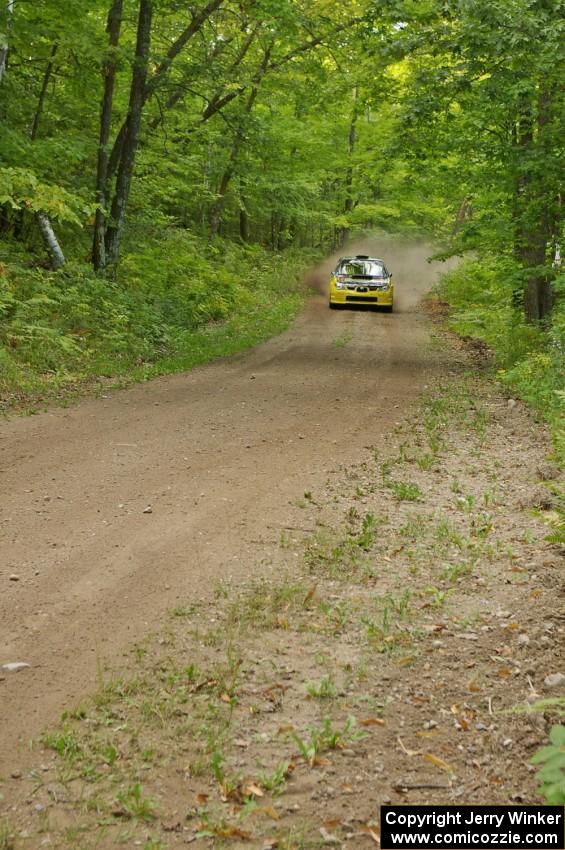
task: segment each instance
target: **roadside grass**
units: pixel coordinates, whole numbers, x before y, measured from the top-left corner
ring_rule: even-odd
[[[52,757],[48,771],[33,771],[34,796],[45,808],[44,832],[63,850],[85,850],[122,843],[145,847],[210,846],[307,848],[324,845],[328,834],[345,836],[373,828],[368,814],[359,823],[334,815],[335,800],[311,789],[339,785],[361,811],[370,785],[375,807],[381,798],[382,775],[367,772],[375,762],[402,787],[401,763],[411,776],[420,764],[434,773],[423,781],[437,787],[437,775],[480,777],[483,763],[473,729],[478,724],[490,729],[492,694],[496,695],[497,723],[526,723],[528,714],[507,649],[520,627],[516,616],[498,621],[489,596],[526,593],[528,609],[538,604],[540,577],[530,584],[526,567],[536,547],[547,546],[538,518],[523,513],[519,531],[504,518],[513,489],[504,464],[490,455],[489,441],[501,439],[492,415],[489,384],[470,374],[433,388],[391,441],[389,457],[368,448],[366,460],[334,476],[325,493],[306,493],[302,508],[313,519],[302,543],[285,536],[275,556],[285,564],[243,584],[217,583],[206,602],[179,601],[160,631],[132,649],[127,673],[103,682],[93,698],[66,712],[58,726],[45,733],[38,759]],[[504,792],[499,776],[500,746],[487,781],[475,783],[499,803]],[[67,801],[64,829],[48,816],[57,811],[52,789]],[[418,499],[399,499],[390,481],[412,484]],[[544,702],[539,711],[554,717],[563,705]],[[422,717],[439,718],[434,724],[422,729]],[[483,634],[490,643],[473,653]],[[434,463],[417,463],[423,451]],[[18,822],[15,835],[31,824]],[[528,775],[519,781],[533,789]]]

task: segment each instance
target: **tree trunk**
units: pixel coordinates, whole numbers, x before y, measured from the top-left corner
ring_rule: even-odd
[[[49,256],[52,269],[57,270],[65,265],[66,260],[50,221],[46,214],[42,212],[38,212],[34,215],[38,225],[47,251]],[[40,122],[43,112],[46,94],[53,71],[54,61],[58,48],[58,44],[54,43],[44,75],[41,89],[30,133],[30,138],[32,142],[36,141]],[[23,211],[18,220],[18,231],[22,232],[24,224]]]
[[[248,243],[250,235],[249,229],[249,225],[248,202],[245,193],[245,188],[241,179],[240,178],[239,187],[240,202],[239,223],[239,230],[240,238],[243,243]]]
[[[516,182],[515,213],[515,255],[525,272],[526,280],[524,287],[524,315],[527,322],[539,322],[548,318],[552,310],[553,296],[549,275],[543,268],[547,263],[547,245],[551,238],[550,219],[548,213],[549,199],[545,196],[544,187],[536,161],[540,156],[545,128],[549,121],[550,100],[549,93],[545,91],[540,94],[538,105],[537,134],[534,133],[534,118],[532,104],[525,104],[515,132],[515,141],[519,148],[518,160],[523,170]]]
[[[214,239],[218,235],[221,219],[225,204],[227,192],[237,164],[240,150],[245,140],[245,131],[248,117],[252,112],[257,99],[261,82],[266,72],[274,44],[272,42],[267,49],[259,70],[256,75],[255,82],[248,99],[233,144],[228,163],[221,180],[217,199],[212,209],[210,217],[210,239]]]
[[[153,0],[140,0],[138,22],[136,50],[130,94],[126,134],[116,180],[116,186],[111,211],[112,222],[106,233],[106,263],[115,267],[117,263],[136,156],[140,138],[142,110],[144,105],[149,56],[153,7]]]
[[[47,216],[41,212],[37,212],[36,217],[43,239],[45,245],[50,257],[53,270],[61,268],[65,263],[65,258],[56,236],[49,220]]]
[[[227,190],[234,172],[234,168],[240,146],[236,141],[232,149],[228,166],[222,176],[217,199],[212,209],[210,216],[210,238],[213,239],[218,235],[220,227],[222,214],[224,209],[226,198]]]
[[[105,234],[106,228],[106,217],[105,210],[108,198],[108,168],[109,156],[108,147],[110,138],[113,108],[113,100],[118,61],[117,52],[120,36],[123,5],[123,0],[113,0],[108,16],[107,29],[109,40],[109,53],[103,67],[104,83],[104,89],[101,112],[96,184],[95,196],[97,207],[95,218],[93,242],[93,264],[95,271],[99,273],[104,272],[106,265]]]
[[[211,0],[200,12],[193,16],[190,23],[174,42],[169,49],[165,58],[157,67],[152,77],[147,82],[147,75],[143,89],[143,105],[156,91],[160,83],[166,76],[175,58],[185,48],[188,43],[201,29],[210,16],[221,7],[224,0]],[[109,157],[108,167],[108,182],[112,179],[116,173],[123,155],[126,142],[129,132],[129,114],[121,126],[117,135]],[[181,98],[171,94],[170,100],[172,107]]]
[[[7,61],[9,49],[9,38],[12,26],[14,6],[14,0],[7,0],[5,11],[6,25],[3,27],[4,31],[4,35],[3,40],[0,44],[0,83],[1,83],[5,75],[7,68]]]
[[[35,112],[30,134],[31,141],[35,141],[37,137],[40,123],[43,113],[47,91],[51,78],[54,66],[54,62],[58,49],[58,45],[56,42],[52,48],[49,60],[44,74],[36,111]]]
[[[355,152],[357,141],[357,126],[359,114],[359,87],[355,86],[353,94],[353,107],[349,131],[348,148],[349,162],[346,175],[345,186],[345,193],[344,214],[347,215],[354,209],[353,186],[353,178],[354,174],[353,165],[353,159]],[[341,243],[345,244],[349,236],[349,226],[342,227],[341,238]]]

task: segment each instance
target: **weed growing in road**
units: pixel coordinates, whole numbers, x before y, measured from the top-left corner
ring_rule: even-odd
[[[320,610],[327,619],[332,632],[337,633],[345,628],[349,617],[348,608],[345,604],[338,604],[332,605],[322,600],[319,605]]]
[[[268,792],[276,796],[281,794],[284,790],[286,786],[286,781],[291,772],[291,762],[282,760],[271,774],[262,773],[259,778],[260,785]]]
[[[262,578],[251,584],[230,603],[227,612],[227,628],[236,629],[241,634],[258,627],[270,628],[282,625],[285,618],[302,609],[304,601],[308,594],[309,588],[299,582],[284,580],[277,584],[270,583]]]
[[[468,562],[461,562],[444,566],[441,571],[440,575],[443,580],[450,583],[458,582],[456,581],[463,576],[468,575],[472,572],[472,565]]]
[[[82,747],[73,730],[69,728],[64,728],[57,732],[45,734],[42,739],[42,743],[48,748],[53,750],[63,759],[71,763],[77,760],[83,754]]]
[[[402,537],[411,540],[416,541],[421,539],[427,530],[429,525],[429,519],[426,515],[420,514],[416,514],[410,516],[402,526],[398,530],[398,534]]]
[[[127,789],[118,793],[117,800],[119,804],[121,817],[141,820],[147,822],[153,821],[157,816],[157,811],[155,803],[149,798],[143,795],[142,787],[138,782]]]
[[[432,470],[437,461],[436,456],[433,454],[428,452],[420,455],[416,457],[416,462],[422,471],[428,471]]]
[[[318,682],[310,682],[306,684],[306,691],[311,698],[322,700],[334,699],[337,695],[337,689],[334,681],[331,676],[325,676]]]
[[[370,643],[376,645],[377,652],[386,653],[393,651],[395,647],[402,643],[411,642],[411,637],[401,624],[409,617],[412,593],[405,590],[402,594],[396,595],[390,593],[374,599],[373,604],[378,612],[375,618],[367,615],[360,618],[360,622],[365,626],[367,637]]]
[[[395,498],[399,501],[417,501],[421,499],[423,494],[420,488],[417,484],[409,482],[400,482],[390,480],[387,485],[391,490]]]
[[[362,549],[367,550],[371,548],[374,542],[376,533],[378,527],[383,521],[382,517],[378,517],[371,513],[367,513],[363,518],[362,523],[362,528],[360,534],[354,538],[356,544]]]
[[[341,749],[348,745],[366,737],[366,733],[357,729],[356,719],[350,715],[342,728],[334,728],[330,718],[325,718],[320,726],[316,727],[312,726],[308,728],[309,736],[303,739],[297,734],[292,732],[291,737],[298,746],[300,756],[312,767],[316,765],[322,753],[329,750]]]
[[[444,606],[449,595],[453,592],[453,588],[446,590],[441,589],[435,586],[430,586],[425,589],[425,593],[430,597],[428,604],[434,608],[440,608]]]

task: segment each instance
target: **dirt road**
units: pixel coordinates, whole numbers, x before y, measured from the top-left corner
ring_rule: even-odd
[[[29,739],[95,686],[101,669],[159,623],[160,616],[179,599],[206,597],[222,577],[243,577],[269,569],[269,555],[286,527],[300,525],[300,510],[295,503],[341,465],[356,461],[363,446],[378,443],[419,393],[439,363],[428,355],[428,325],[415,306],[438,271],[425,263],[426,248],[412,246],[395,253],[389,244],[383,251],[395,274],[399,309],[392,315],[357,311],[329,312],[324,294],[317,294],[289,332],[244,355],[78,405],[73,409],[58,409],[29,418],[15,418],[0,425],[0,663],[27,662],[31,668],[0,675],[0,773],[21,762]],[[310,276],[322,290],[331,261]]]

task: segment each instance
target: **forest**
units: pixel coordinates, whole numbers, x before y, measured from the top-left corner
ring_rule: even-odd
[[[0,23],[0,390],[5,410],[25,399],[46,397],[101,378],[141,378],[181,368],[250,345],[286,326],[304,301],[300,278],[307,265],[353,236],[378,230],[435,239],[439,255],[463,257],[458,269],[445,278],[441,295],[451,304],[453,324],[459,332],[484,339],[496,352],[501,376],[557,423],[561,401],[565,316],[560,251],[563,234],[565,21],[563,0],[356,0],[345,5],[329,0],[93,0],[1,0]]]

